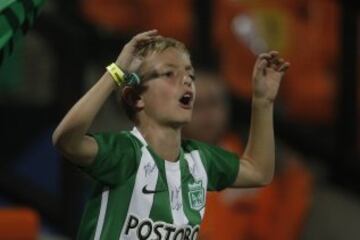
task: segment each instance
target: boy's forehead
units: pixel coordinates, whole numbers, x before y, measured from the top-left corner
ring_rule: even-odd
[[[145,57],[141,69],[144,72],[152,70],[155,70],[160,68],[169,66],[170,67],[176,67],[183,68],[181,67],[189,68],[193,69],[191,62],[190,57],[188,53],[179,49],[174,48],[170,48],[160,52],[154,52]]]

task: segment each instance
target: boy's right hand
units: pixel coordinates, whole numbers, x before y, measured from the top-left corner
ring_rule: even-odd
[[[142,61],[140,57],[136,55],[136,50],[139,46],[152,41],[159,36],[157,30],[151,30],[149,31],[143,32],[136,35],[124,46],[115,63],[118,66],[124,71],[130,72],[134,72],[135,71],[139,68]]]

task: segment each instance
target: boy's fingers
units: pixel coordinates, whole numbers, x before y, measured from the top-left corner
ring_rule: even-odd
[[[281,59],[278,59],[278,64],[281,65],[284,63],[284,59],[283,58],[279,58]]]
[[[157,37],[147,37],[143,39],[137,41],[135,44],[136,47],[141,47],[156,41],[158,39],[162,37],[158,36],[155,36]]]
[[[280,61],[282,60],[277,57],[276,57],[272,59],[271,60],[271,66],[274,70],[278,70],[283,63],[283,62]]]
[[[269,62],[265,59],[261,59],[257,62],[256,67],[254,74],[255,72],[255,75],[263,74],[268,63]]]
[[[273,51],[275,50],[271,51],[270,50],[269,54],[271,57],[275,57],[279,55],[279,52],[277,51]]]
[[[158,30],[156,29],[151,30],[147,31],[137,34],[136,37],[140,37],[144,36],[157,34]]]
[[[156,36],[158,32],[159,31],[155,29],[153,30],[152,30],[140,33],[134,36],[134,39],[137,40],[138,40],[148,37]]]
[[[258,58],[270,58],[275,57],[279,55],[279,52],[278,51],[274,51],[274,50],[266,53],[262,53],[258,55]]]
[[[284,62],[286,63],[283,63],[280,67],[278,71],[283,72],[284,72],[290,67],[290,63],[288,62]]]
[[[158,39],[162,37],[163,36],[157,35],[153,35],[155,36],[144,36],[140,38],[136,39],[134,39],[134,44],[139,46],[144,45],[157,40]]]
[[[270,65],[272,65],[274,63],[273,60],[277,59],[277,58],[279,54],[277,51],[271,51],[267,53],[263,53],[258,56],[258,59],[265,59],[270,61],[269,64]]]
[[[270,59],[271,58],[270,54],[266,53],[261,53],[260,55],[259,53],[258,59],[261,59],[259,60],[264,59]]]
[[[260,61],[257,66],[258,69],[261,70],[265,68],[268,62],[264,59],[260,60]]]
[[[147,42],[152,41],[154,41],[161,38],[163,36],[157,35],[153,36],[146,36],[141,39],[141,41]]]
[[[279,57],[279,52],[277,51],[271,51],[267,53],[262,53],[258,55],[258,59],[257,68],[260,69],[267,67],[271,68],[277,71],[284,72],[289,68],[290,64],[290,63],[285,61],[284,59]]]

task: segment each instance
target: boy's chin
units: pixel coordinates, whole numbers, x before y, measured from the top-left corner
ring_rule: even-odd
[[[174,127],[180,128],[186,125],[191,122],[191,116],[190,118],[186,118],[179,120],[171,121],[170,125]]]
[[[182,119],[181,123],[184,125],[185,125],[191,122],[192,118],[191,114],[190,116],[188,116],[183,119]]]

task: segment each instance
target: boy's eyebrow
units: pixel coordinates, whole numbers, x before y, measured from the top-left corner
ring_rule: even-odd
[[[158,70],[156,69],[151,69],[149,72],[145,73],[140,77],[145,80],[149,80],[150,79],[158,76],[159,74]],[[195,72],[195,70],[192,65],[187,65],[185,68],[185,70],[190,72],[193,73]],[[174,68],[178,68],[178,66],[174,64],[169,63],[164,65],[165,66]]]
[[[186,66],[185,70],[188,71],[195,72],[195,70],[192,65],[187,65],[189,66]]]
[[[194,72],[194,69],[192,65],[187,65],[185,68],[186,71],[190,71]],[[179,68],[177,65],[169,63],[168,63],[164,65],[166,66],[175,68]]]

